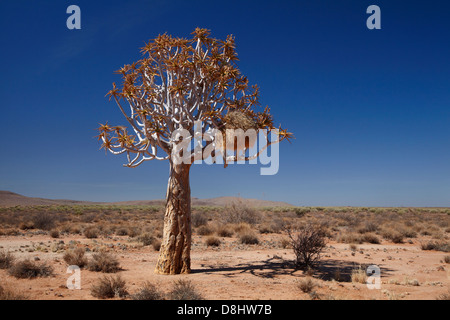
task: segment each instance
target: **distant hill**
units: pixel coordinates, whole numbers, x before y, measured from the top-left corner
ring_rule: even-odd
[[[110,202],[101,202],[81,201],[61,199],[50,199],[29,197],[8,191],[0,191],[0,207],[26,206],[45,205],[126,205],[165,205],[165,200],[142,200],[132,201]],[[237,197],[219,197],[215,198],[205,199],[194,198],[190,199],[193,206],[224,206],[239,202],[251,207],[285,207],[292,206],[291,204],[283,202],[254,199],[248,199]]]
[[[95,202],[81,201],[70,200],[60,199],[55,200],[51,199],[39,198],[28,197],[15,193],[8,191],[0,191],[0,207],[24,206],[45,205],[69,205],[96,204]]]

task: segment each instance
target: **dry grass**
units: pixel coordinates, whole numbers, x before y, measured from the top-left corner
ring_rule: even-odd
[[[7,301],[14,300],[27,300],[27,297],[23,294],[9,287],[4,285],[5,284],[0,284],[0,300],[9,300]]]
[[[171,290],[168,295],[169,300],[203,300],[203,299],[202,295],[198,292],[196,288],[192,283],[191,281],[187,280],[180,279],[176,281],[175,282]]]
[[[9,274],[19,279],[32,279],[38,277],[50,277],[53,273],[53,268],[45,264],[38,264],[28,259],[20,261],[13,264],[8,270]]]
[[[207,246],[211,246],[216,247],[220,246],[221,242],[222,241],[218,238],[214,236],[209,236],[205,239],[205,243]]]
[[[366,284],[367,278],[367,274],[365,270],[360,266],[357,268],[352,270],[351,275],[351,282],[353,283],[357,283]]]
[[[255,233],[252,231],[248,232],[241,232],[239,236],[239,239],[242,244],[254,245],[259,243],[259,240]]]
[[[92,255],[92,259],[89,261],[87,266],[88,270],[98,272],[109,273],[113,273],[117,272],[121,270],[119,261],[116,257],[106,252],[103,251]]]
[[[154,284],[149,282],[145,282],[141,288],[135,293],[131,295],[131,299],[136,300],[164,300],[165,296],[163,292]]]
[[[313,291],[313,289],[317,286],[316,282],[311,279],[313,278],[308,277],[307,278],[299,280],[298,284],[298,288],[303,292],[305,293],[309,293]]]
[[[15,257],[8,251],[1,250],[0,253],[0,269],[6,269],[10,268],[13,264]]]
[[[126,286],[126,282],[119,276],[105,276],[100,279],[91,288],[91,294],[95,297],[101,299],[107,299],[116,297],[120,298],[127,297],[128,293]]]
[[[83,248],[76,248],[65,253],[63,257],[63,260],[69,265],[75,265],[81,268],[85,267],[88,263],[88,261],[86,257],[85,256],[85,249]]]

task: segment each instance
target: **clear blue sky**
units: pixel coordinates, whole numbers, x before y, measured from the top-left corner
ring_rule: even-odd
[[[123,168],[126,158],[104,153],[95,137],[98,123],[124,124],[124,120],[115,104],[104,97],[113,82],[120,82],[119,76],[112,73],[124,64],[138,60],[143,42],[165,32],[186,38],[196,26],[211,29],[214,37],[225,38],[227,34],[235,34],[240,70],[261,87],[261,105],[270,105],[276,121],[294,133],[297,138],[290,144],[284,141],[280,147],[280,170],[276,176],[260,176],[260,165],[210,166],[193,166],[191,173],[192,197],[240,196],[284,201],[299,205],[406,206],[450,206],[450,3],[446,1],[341,0],[337,1],[85,1],[1,1],[0,6],[1,62],[0,189],[37,197],[108,201],[164,198],[168,176],[168,162],[150,161],[135,169]],[[81,30],[68,30],[66,8],[74,3],[81,8]],[[381,8],[381,30],[368,30],[366,8],[374,3]]]

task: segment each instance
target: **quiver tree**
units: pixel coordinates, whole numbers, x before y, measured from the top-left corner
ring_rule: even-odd
[[[212,39],[208,30],[197,28],[192,34],[192,39],[175,38],[164,34],[149,42],[142,48],[143,58],[118,70],[123,80],[119,88],[113,82],[113,88],[108,94],[116,103],[128,122],[127,126],[112,126],[105,124],[100,126],[99,138],[102,142],[102,147],[114,154],[126,154],[128,162],[123,166],[136,167],[148,160],[168,160],[170,164],[170,175],[167,188],[163,238],[160,253],[155,272],[163,274],[190,273],[191,217],[189,174],[191,163],[195,160],[204,160],[209,157],[216,163],[225,163],[256,158],[263,149],[292,135],[285,130],[274,127],[268,106],[262,111],[257,111],[259,91],[256,85],[250,86],[247,78],[241,74],[236,65],[237,58],[234,39],[231,35],[225,40]],[[243,148],[228,147],[227,128],[262,129],[276,134],[275,140],[266,135],[265,147],[252,154],[248,154],[250,143],[246,143]],[[206,143],[196,143],[192,149],[180,149],[182,142],[187,140],[186,135],[180,136],[181,129],[190,138],[201,136],[208,136]]]

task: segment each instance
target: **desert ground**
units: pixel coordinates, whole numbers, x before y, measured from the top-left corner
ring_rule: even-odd
[[[3,206],[0,210],[0,298],[5,299],[55,300],[125,299],[143,299],[151,297],[140,294],[147,285],[159,292],[159,296],[151,295],[153,299],[175,299],[174,288],[181,282],[188,285],[192,298],[228,300],[417,300],[450,299],[450,208],[367,208],[345,207],[296,207],[273,203],[273,207],[260,206],[254,201],[250,202],[240,199],[227,204],[200,206],[194,205],[192,211],[192,224],[191,273],[183,275],[158,275],[154,273],[162,233],[164,208],[160,205],[115,204],[56,204]],[[285,231],[290,229],[293,235],[305,225],[314,225],[324,230],[325,247],[315,265],[306,269],[296,268],[292,240]],[[114,297],[106,297],[95,293],[101,281],[121,279],[123,294],[115,293]],[[69,289],[67,280],[73,275],[68,269],[69,264],[73,264],[74,251],[85,264],[80,270],[80,289]],[[380,268],[380,288],[370,289],[366,283],[366,268],[372,264]],[[92,267],[95,255],[104,255],[101,264],[113,266],[109,269]],[[22,265],[25,260],[40,272],[28,273]]]

